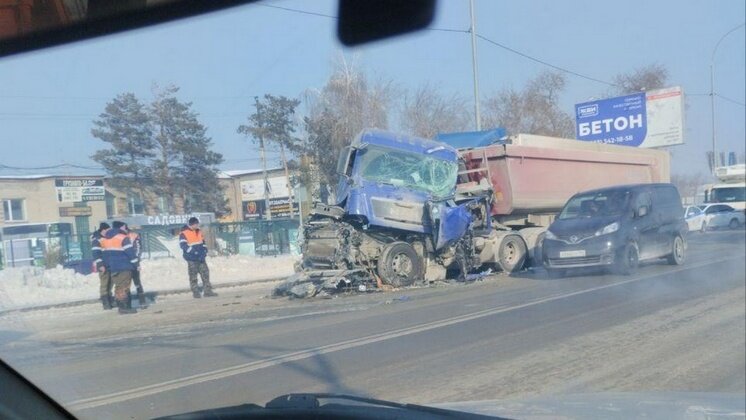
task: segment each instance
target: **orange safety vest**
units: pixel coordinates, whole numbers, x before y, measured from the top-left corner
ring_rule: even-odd
[[[187,246],[192,246],[202,244],[204,240],[201,230],[186,229],[182,231],[187,242]]]
[[[127,237],[124,233],[120,233],[111,238],[101,237],[100,242],[99,240],[102,250],[107,251],[105,250],[114,251],[124,251],[123,244],[124,239]]]

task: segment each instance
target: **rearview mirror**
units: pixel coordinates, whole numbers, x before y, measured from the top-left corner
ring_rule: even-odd
[[[643,206],[638,207],[637,212],[637,216],[640,217],[644,217],[647,213],[648,215],[648,207],[643,205]]]
[[[374,1],[364,0],[340,0],[337,31],[339,40],[345,45],[352,46],[417,30],[425,27],[433,21],[435,13],[435,0],[378,0]]]

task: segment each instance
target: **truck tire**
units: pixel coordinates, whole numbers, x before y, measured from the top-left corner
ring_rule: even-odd
[[[681,265],[685,262],[686,246],[686,242],[680,235],[676,235],[673,239],[672,243],[672,247],[671,254],[668,255],[667,258],[668,263],[672,265]]]
[[[634,242],[631,242],[626,245],[617,253],[614,267],[614,271],[618,274],[625,275],[631,275],[637,270],[639,263],[639,250],[637,246]]]
[[[498,251],[498,262],[502,270],[507,273],[512,273],[520,271],[523,267],[526,261],[528,252],[526,244],[522,237],[516,234],[505,235],[501,242]]]
[[[377,270],[381,280],[385,283],[395,287],[400,287],[409,286],[419,279],[423,278],[423,271],[424,265],[422,259],[410,244],[405,242],[393,242],[385,246],[378,261]]]

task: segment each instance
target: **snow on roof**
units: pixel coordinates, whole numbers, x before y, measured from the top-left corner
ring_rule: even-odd
[[[0,179],[29,179],[27,180],[41,179],[53,177],[53,175],[50,175],[40,174],[38,175],[0,175]]]
[[[101,174],[58,174],[54,175],[50,174],[32,174],[30,175],[0,175],[0,180],[4,179],[9,180],[34,180],[50,178],[104,178],[105,176]]]

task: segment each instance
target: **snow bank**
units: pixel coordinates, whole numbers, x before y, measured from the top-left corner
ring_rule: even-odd
[[[41,305],[54,304],[95,298],[99,296],[99,280],[97,274],[83,275],[59,267],[46,270],[34,267],[8,268],[0,271],[0,310],[30,307]],[[208,258],[212,285],[217,285],[241,281],[262,280],[285,277],[293,274],[293,266],[299,257],[293,256],[261,257],[235,255],[237,256]],[[141,271],[143,286],[146,292],[165,291],[188,288],[187,265],[182,258],[165,258],[161,259],[143,261]]]

